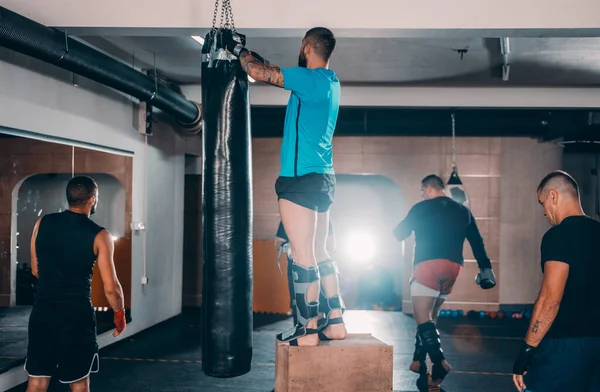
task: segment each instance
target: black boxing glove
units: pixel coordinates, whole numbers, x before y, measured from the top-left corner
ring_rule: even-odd
[[[495,287],[496,283],[496,278],[492,268],[480,268],[479,272],[475,279],[476,284],[480,286],[482,289],[486,290]]]
[[[519,352],[519,354],[513,366],[513,374],[518,375],[522,375],[528,370],[536,348],[527,344],[524,342]]]
[[[227,29],[222,32],[221,38],[222,42],[222,46],[226,49],[238,58],[242,51],[246,49],[244,45],[246,40],[244,35],[238,33],[228,29]]]

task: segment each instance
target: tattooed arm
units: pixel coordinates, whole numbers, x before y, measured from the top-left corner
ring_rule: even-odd
[[[258,81],[261,81],[282,88],[284,87],[284,80],[282,72],[280,68],[274,65],[266,64],[262,61],[254,57],[251,52],[247,50],[243,50],[240,54],[239,59],[244,70],[249,76]]]
[[[550,328],[556,317],[559,309],[569,272],[569,264],[557,261],[546,261],[544,267],[544,276],[540,292],[536,301],[531,319],[530,326],[525,338],[525,342],[530,346],[537,347]]]
[[[324,78],[320,78],[314,70],[299,66],[288,68],[282,68],[272,65],[257,54],[250,51],[242,45],[242,39],[237,35],[230,33],[223,34],[223,42],[224,48],[238,58],[242,67],[247,74],[255,80],[264,82],[291,91],[302,101],[306,101],[322,94],[329,94],[329,84]]]
[[[235,34],[230,31],[227,31],[222,34],[222,43],[227,50],[239,59],[242,67],[249,76],[255,80],[264,82],[279,87],[284,88],[284,79],[282,71],[279,67],[271,65],[259,55],[247,49],[242,42],[244,42],[243,36],[237,33]]]

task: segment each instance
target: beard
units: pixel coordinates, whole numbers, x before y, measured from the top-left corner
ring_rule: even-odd
[[[95,204],[92,208],[90,212],[90,216],[91,215],[95,214],[97,206],[97,204]]]
[[[298,59],[298,66],[301,67],[306,68],[307,66],[307,60],[303,52],[301,52]]]

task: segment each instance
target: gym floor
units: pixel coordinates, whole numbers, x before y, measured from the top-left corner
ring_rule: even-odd
[[[244,376],[228,379],[219,379],[208,377],[202,372],[201,361],[199,310],[187,310],[179,316],[164,322],[130,338],[101,350],[100,372],[91,376],[91,391],[195,391],[228,392],[249,391],[271,392],[274,384],[274,337],[276,333],[291,325],[291,319],[286,317],[255,315],[254,349],[252,371]],[[442,387],[445,392],[467,392],[471,391],[502,392],[516,390],[512,382],[511,369],[527,327],[527,319],[475,319],[463,318],[441,318],[438,324],[446,356],[454,370],[443,382]],[[346,311],[345,319],[350,333],[371,333],[379,339],[394,346],[394,391],[399,392],[417,391],[416,382],[418,376],[407,369],[412,359],[416,326],[412,318],[399,312],[365,311]],[[53,382],[49,391],[67,391],[69,387]],[[20,385],[9,392],[25,391],[25,385]]]

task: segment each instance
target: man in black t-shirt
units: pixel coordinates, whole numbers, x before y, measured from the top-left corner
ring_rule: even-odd
[[[413,274],[411,278],[411,298],[413,306],[413,314],[418,326],[414,354],[410,369],[424,377],[427,373],[425,358],[428,353],[433,364],[430,383],[434,386],[439,385],[451,368],[444,356],[441,346],[440,337],[435,325],[443,302],[450,293],[463,265],[463,246],[466,238],[469,242],[480,269],[475,281],[485,290],[495,286],[495,277],[481,236],[474,218],[469,209],[446,195],[444,191],[445,185],[438,175],[429,175],[422,180],[421,185],[424,200],[413,206],[406,217],[394,230],[394,235],[398,241],[402,241],[414,231],[415,235],[414,263]]]
[[[596,392],[600,391],[600,303],[597,298],[600,285],[600,223],[585,215],[581,206],[578,185],[570,175],[562,171],[553,171],[540,182],[537,190],[538,200],[552,226],[543,237],[541,245],[541,265],[544,276],[539,294],[535,304],[528,332],[513,368],[513,380],[518,390],[536,392]]]
[[[296,307],[295,296],[293,295],[294,291],[293,273],[292,268],[293,259],[288,237],[283,226],[282,222],[280,222],[275,238],[275,247],[280,252],[278,258],[277,263],[279,263],[279,258],[282,254],[286,254],[288,260],[287,265],[287,269],[288,287],[290,295],[290,306],[292,310],[293,320],[295,326],[297,322]],[[335,239],[332,222],[329,221],[328,235],[326,245],[327,252],[333,252],[335,249]],[[328,302],[323,293],[323,288],[321,287],[320,297],[319,302],[324,305]],[[323,308],[321,308],[319,316],[320,320],[323,320]]]

